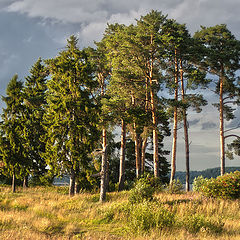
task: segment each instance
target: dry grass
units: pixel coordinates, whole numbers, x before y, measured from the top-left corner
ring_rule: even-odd
[[[0,239],[8,240],[21,239],[47,240],[50,239],[62,240],[69,239],[97,239],[131,239],[141,240],[145,239],[178,240],[201,240],[205,239],[210,240],[235,240],[240,239],[240,201],[221,200],[207,199],[193,193],[176,195],[164,193],[161,193],[155,196],[156,202],[162,206],[170,212],[174,214],[176,221],[174,226],[159,229],[155,228],[150,231],[144,232],[133,231],[128,223],[129,219],[128,198],[128,192],[112,193],[108,194],[108,201],[102,205],[98,201],[98,194],[89,194],[85,193],[69,198],[64,188],[55,187],[49,188],[32,188],[25,190],[19,188],[16,194],[11,193],[10,188],[4,187],[0,187]],[[184,222],[188,215],[193,216],[202,216],[212,222],[221,224],[222,230],[218,232],[213,229],[213,231],[202,227],[199,231],[195,232],[190,231],[186,226]]]

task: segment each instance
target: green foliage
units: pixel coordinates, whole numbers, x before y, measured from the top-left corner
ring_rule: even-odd
[[[172,213],[162,206],[157,204],[153,202],[143,201],[143,202],[138,204],[134,204],[131,208],[130,215],[130,219],[129,224],[132,231],[143,232],[149,232],[150,230],[157,229],[162,229],[167,227],[171,227],[174,225],[175,221],[175,217],[173,213]]]
[[[201,175],[202,176],[195,177],[193,183],[193,191],[198,192],[200,192],[203,186],[203,185],[209,180],[205,178]]]
[[[155,190],[154,189],[146,178],[140,178],[136,183],[134,187],[130,192],[129,197],[129,202],[133,204],[133,203],[137,203],[142,202],[145,200],[152,200],[153,198],[153,194]]]
[[[205,218],[207,217],[202,214],[197,214],[191,214],[185,217],[182,222],[183,226],[191,233],[196,233],[200,231],[203,232],[219,233],[222,232],[224,224],[220,219],[216,221],[209,219],[211,218]]]
[[[6,108],[3,109],[2,120],[0,124],[0,158],[4,164],[2,169],[4,174],[12,176],[14,174],[16,177],[21,178],[25,171],[25,169],[28,165],[28,160],[24,153],[23,138],[23,127],[24,123],[21,118],[23,111],[23,105],[22,107],[23,99],[23,92],[22,94],[23,87],[23,83],[18,80],[18,76],[14,74],[14,76],[10,81],[7,87],[6,92],[7,96],[2,98],[6,105]]]
[[[179,194],[183,192],[183,186],[179,179],[175,180],[175,178],[171,184],[170,182],[166,189],[166,191],[172,194]]]
[[[97,124],[98,118],[98,107],[92,96],[94,89],[97,85],[93,77],[93,70],[85,52],[77,47],[77,37],[71,36],[68,40],[65,50],[61,51],[57,57],[46,61],[50,73],[51,79],[49,79],[47,84],[48,88],[47,103],[48,103],[45,118],[45,127],[47,131],[47,135],[45,139],[46,143],[46,149],[44,156],[51,170],[55,174],[62,175],[67,173],[75,176],[81,178],[77,173],[88,170],[92,167],[92,159],[90,155],[96,146],[99,137],[99,133]]]
[[[238,171],[237,171],[233,173],[229,173],[222,176],[220,176],[215,179],[214,178],[208,179],[200,179],[198,180],[202,182],[202,186],[197,189],[204,195],[208,197],[220,198],[229,199],[239,199],[240,197],[240,172]]]

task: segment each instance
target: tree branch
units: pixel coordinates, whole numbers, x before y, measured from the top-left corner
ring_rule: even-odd
[[[231,137],[233,137],[240,138],[240,136],[233,134],[229,135],[228,135],[223,138],[225,139]]]

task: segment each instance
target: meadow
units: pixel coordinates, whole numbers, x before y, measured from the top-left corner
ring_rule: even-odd
[[[194,192],[178,194],[171,194],[164,192],[156,193],[153,200],[133,204],[129,202],[129,191],[108,193],[106,203],[98,203],[99,195],[90,193],[82,193],[70,198],[66,187],[37,187],[25,189],[19,187],[14,195],[9,187],[5,186],[0,186],[0,239],[8,240],[21,239],[49,240],[82,239],[107,239],[111,240],[124,239],[133,239],[140,240],[144,239],[179,240],[196,240],[200,239],[217,240],[240,240],[240,200],[229,200],[205,198]]]

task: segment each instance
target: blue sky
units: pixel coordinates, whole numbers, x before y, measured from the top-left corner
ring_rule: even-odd
[[[200,25],[209,26],[225,23],[235,36],[240,40],[240,13],[239,15],[240,4],[240,0],[133,0],[129,1],[123,0],[120,1],[114,0],[16,0],[0,0],[0,94],[4,95],[7,84],[13,75],[17,73],[20,79],[24,79],[33,63],[40,57],[44,59],[54,57],[66,44],[66,40],[70,35],[75,34],[79,37],[80,47],[93,46],[93,40],[100,40],[107,23],[113,23],[115,22],[127,24],[134,23],[135,19],[147,13],[152,9],[158,10],[182,23],[186,24],[191,33],[200,29]],[[210,104],[204,108],[201,114],[189,113],[190,131],[191,169],[198,170],[219,166],[219,160],[218,111]],[[184,170],[184,144],[182,130],[180,128],[178,137],[177,170]],[[239,108],[236,112],[237,119],[229,123],[226,123],[226,127],[238,124],[240,113]],[[233,161],[227,160],[227,166],[240,166],[240,158]],[[211,91],[204,93],[211,103],[216,98]],[[171,150],[171,137],[166,139],[165,144],[168,149]],[[4,105],[0,100],[0,109]],[[240,133],[240,130],[236,130],[235,133]]]

